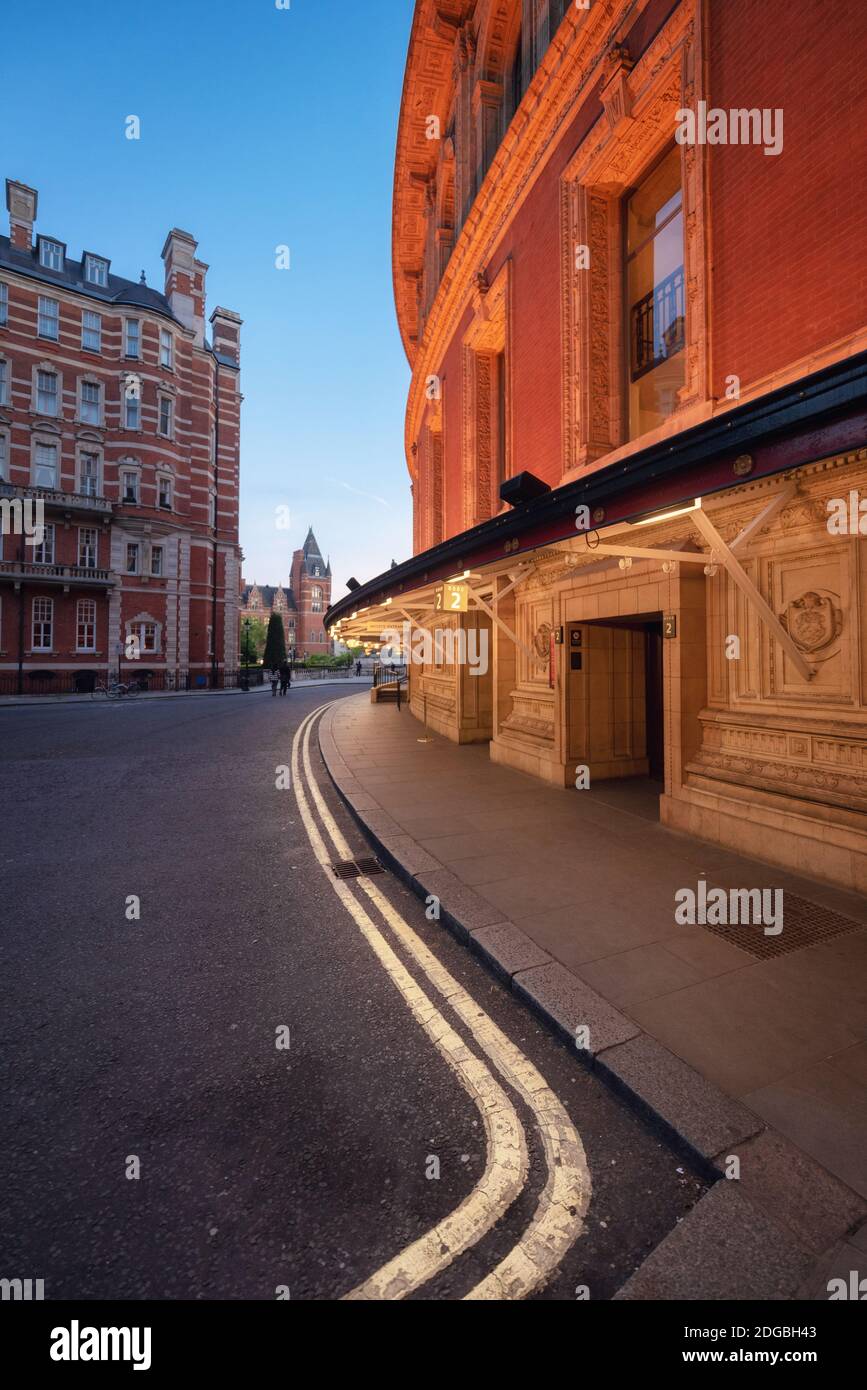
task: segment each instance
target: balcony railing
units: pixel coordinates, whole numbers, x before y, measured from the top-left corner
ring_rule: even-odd
[[[14,580],[36,580],[41,583],[56,584],[91,584],[103,586],[116,584],[116,577],[110,569],[96,568],[85,566],[34,562],[14,559],[0,562],[0,578],[10,578]]]
[[[110,514],[112,510],[112,503],[108,498],[81,493],[72,493],[43,487],[16,485],[5,481],[0,483],[0,497],[41,499],[46,508],[53,508]]]
[[[679,267],[631,308],[631,380],[636,380],[683,349],[685,341],[684,276],[683,267]]]

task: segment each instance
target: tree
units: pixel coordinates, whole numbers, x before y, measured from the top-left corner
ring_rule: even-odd
[[[266,669],[277,669],[286,659],[286,649],[284,628],[282,619],[279,613],[272,613],[269,620],[263,658],[263,664]]]
[[[266,637],[266,631],[264,623],[259,619],[251,619],[248,627],[244,620],[241,625],[241,663],[245,665],[258,663],[260,653]]]

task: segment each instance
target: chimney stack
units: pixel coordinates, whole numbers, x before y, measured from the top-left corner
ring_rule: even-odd
[[[240,328],[243,322],[238,314],[230,310],[217,307],[209,318],[212,328],[212,345],[215,352],[231,358],[236,365],[240,367]]]
[[[31,252],[33,243],[33,228],[36,218],[38,199],[38,192],[25,184],[6,178],[6,203],[10,216],[10,239],[12,247],[18,250]]]
[[[204,343],[204,321],[206,276],[208,265],[196,259],[197,241],[188,233],[174,227],[168,235],[161,254],[165,269],[165,294],[176,317],[194,333],[196,345],[201,347]]]

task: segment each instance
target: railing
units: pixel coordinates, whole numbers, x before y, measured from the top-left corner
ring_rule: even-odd
[[[631,308],[631,377],[634,381],[683,349],[685,341],[684,273],[681,265]]]
[[[107,672],[104,663],[75,670],[52,670],[48,663],[43,667],[22,671],[20,691],[18,671],[0,671],[0,695],[62,695],[85,694],[91,692],[96,682],[114,681],[119,678],[122,683],[136,682],[141,690],[157,692],[193,692],[217,689],[243,689],[248,675],[250,686],[263,685],[263,673],[261,668],[218,670],[213,677],[210,669],[197,671],[151,668],[144,659],[140,662],[121,660],[119,673],[117,661],[112,662]]]
[[[378,662],[373,666],[373,684],[374,688],[384,684],[390,684],[397,683],[406,678],[407,669],[405,664],[393,664]]]
[[[103,585],[116,583],[116,577],[111,570],[84,566],[10,560],[0,562],[0,575],[6,575],[15,578],[33,578],[43,581],[63,583],[76,582],[91,582]]]
[[[103,513],[112,513],[113,503],[104,497],[80,493],[71,493],[48,488],[26,485],[18,485],[0,481],[0,496],[40,499],[49,507],[58,507],[73,510],[85,510]]]

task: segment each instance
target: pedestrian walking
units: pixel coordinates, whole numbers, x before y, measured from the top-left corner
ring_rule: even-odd
[[[361,660],[356,660],[356,666],[355,671],[356,677],[360,676],[362,672],[362,664]]]
[[[272,692],[272,696],[276,697],[279,683],[279,672],[273,668],[270,673],[270,680]]]
[[[288,662],[284,660],[279,669],[280,683],[280,692],[281,696],[285,696],[291,684],[291,668]]]

